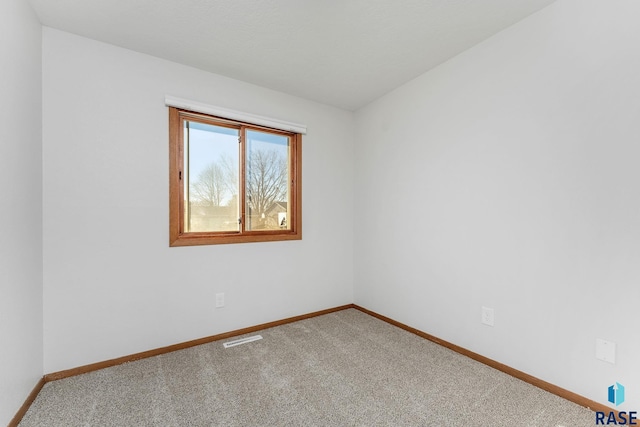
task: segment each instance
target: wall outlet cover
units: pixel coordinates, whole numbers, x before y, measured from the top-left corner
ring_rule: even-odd
[[[603,361],[615,364],[616,343],[612,342],[601,339],[596,339],[596,358]]]
[[[483,305],[482,309],[481,322],[486,325],[490,326],[494,326],[494,309],[492,308],[484,307]]]
[[[217,293],[215,296],[215,306],[216,308],[220,308],[224,307],[225,303],[225,297],[224,293]]]

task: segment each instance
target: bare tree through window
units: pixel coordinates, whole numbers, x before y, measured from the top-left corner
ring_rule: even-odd
[[[268,211],[273,207],[275,202],[282,202],[286,205],[288,197],[287,185],[288,181],[287,157],[276,150],[257,149],[251,152],[247,164],[247,203],[250,213],[253,228],[275,228],[279,226],[277,218],[271,218]]]
[[[213,206],[221,206],[227,192],[227,185],[225,182],[225,174],[223,169],[218,163],[214,161],[198,174],[197,181],[191,185],[191,200],[204,205]]]

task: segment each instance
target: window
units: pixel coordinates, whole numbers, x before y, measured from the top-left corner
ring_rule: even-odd
[[[301,134],[283,131],[170,107],[169,112],[170,150],[170,246],[181,246],[289,240],[301,240]]]

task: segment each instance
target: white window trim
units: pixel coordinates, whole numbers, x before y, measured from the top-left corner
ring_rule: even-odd
[[[305,125],[243,112],[238,111],[180,98],[167,95],[165,99],[166,106],[197,112],[223,118],[252,124],[295,133],[303,134],[307,134],[307,126]]]

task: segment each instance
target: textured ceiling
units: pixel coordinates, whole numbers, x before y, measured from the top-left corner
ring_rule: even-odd
[[[226,0],[29,0],[44,25],[298,96],[353,111],[549,4],[555,0]]]

